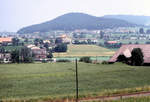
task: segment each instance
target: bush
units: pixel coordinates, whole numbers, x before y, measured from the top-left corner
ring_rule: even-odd
[[[70,60],[62,59],[60,60],[55,61],[57,62],[72,62]]]
[[[55,52],[67,52],[67,48],[68,50],[67,45],[68,44],[65,44],[61,43],[63,44],[59,44],[55,47],[54,51],[55,49]]]
[[[45,60],[42,60],[42,63],[47,63],[49,61]]]
[[[102,61],[102,64],[110,64],[106,61]]]
[[[90,63],[92,62],[90,58],[91,57],[81,57],[79,61],[81,62]]]
[[[132,54],[131,59],[131,64],[134,65],[139,66],[143,65],[144,61],[143,56],[144,58],[142,50],[139,48],[134,48],[131,53]]]

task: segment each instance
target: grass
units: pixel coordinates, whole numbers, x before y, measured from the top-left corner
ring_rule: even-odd
[[[3,48],[7,51],[10,51],[22,48],[22,46],[0,46],[0,49]]]
[[[89,56],[112,56],[115,52],[106,48],[101,47],[94,45],[68,45],[68,51],[65,53],[55,53],[53,54],[55,58],[56,57],[74,57]]]
[[[31,99],[43,97],[56,98],[70,97],[74,97],[75,95],[75,72],[74,63],[44,63],[46,64],[38,63],[40,64],[34,63],[36,64],[0,64],[0,99]],[[136,67],[118,63],[113,65],[90,64],[83,63],[79,63],[79,93],[80,97],[85,97],[95,95],[108,95],[111,93],[116,93],[120,92],[115,90],[122,90],[121,93],[123,93],[125,88],[129,88],[142,87],[148,85],[150,85],[150,68],[148,67]],[[137,90],[130,90],[128,91],[134,92]],[[149,86],[148,89],[146,88],[143,90],[150,90]],[[142,90],[144,89],[139,89]]]

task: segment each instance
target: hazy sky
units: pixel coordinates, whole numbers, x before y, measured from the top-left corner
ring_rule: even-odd
[[[96,16],[100,16],[114,14],[124,14],[141,15],[145,15],[150,16],[150,0],[0,0],[0,31],[16,31],[21,28],[25,26],[26,26],[43,22],[50,20],[56,17],[66,13],[73,12],[78,12],[87,13]]]

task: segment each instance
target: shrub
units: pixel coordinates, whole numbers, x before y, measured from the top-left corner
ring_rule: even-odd
[[[55,62],[72,62],[70,60],[64,59],[60,59],[62,60],[58,60]]]
[[[90,63],[92,62],[90,58],[91,57],[81,57],[79,61],[81,62]]]
[[[42,60],[42,63],[47,63],[47,60]]]
[[[110,64],[106,61],[102,61],[102,64]]]

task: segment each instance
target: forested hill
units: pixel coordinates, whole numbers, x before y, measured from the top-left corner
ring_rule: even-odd
[[[107,18],[112,18],[124,20],[135,24],[142,25],[150,25],[150,16],[142,16],[128,15],[106,15],[102,17]]]
[[[136,26],[136,24],[130,23],[124,20],[117,19],[111,18],[97,17],[86,14],[80,13],[67,13],[69,14],[65,14],[54,19],[50,21],[45,22],[40,24],[33,25],[31,26],[25,27],[19,30],[18,33],[25,33],[42,32],[47,32],[53,30],[66,30],[68,31],[78,29],[85,29],[92,30],[108,28],[121,27],[129,27]]]

